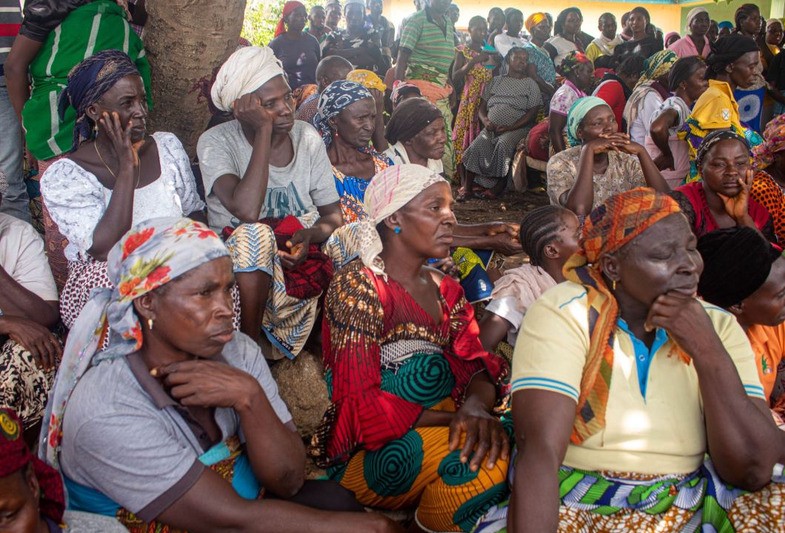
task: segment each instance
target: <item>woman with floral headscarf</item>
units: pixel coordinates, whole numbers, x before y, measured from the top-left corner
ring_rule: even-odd
[[[326,299],[323,337],[326,376],[332,403],[312,443],[312,453],[327,470],[328,476],[353,492],[362,505],[385,509],[416,508],[415,521],[424,531],[469,531],[485,508],[503,499],[509,442],[500,422],[491,412],[507,367],[502,359],[482,349],[474,314],[456,280],[424,265],[427,259],[449,254],[455,220],[449,183],[422,165],[394,165],[374,177],[365,193],[365,207],[369,217],[362,225],[363,244],[360,259],[349,264],[334,277]]]
[[[651,56],[646,61],[644,70],[625,107],[623,116],[628,128],[627,132],[633,142],[644,144],[652,117],[662,104],[670,95],[668,88],[668,77],[671,69],[678,59],[677,55],[669,50],[663,50]]]
[[[595,82],[593,65],[586,55],[580,52],[571,52],[565,56],[558,69],[564,80],[561,86],[557,89],[550,102],[549,120],[547,130],[552,153],[558,153],[565,149],[565,132],[567,117],[570,108],[577,99],[587,96],[592,90]]]
[[[41,195],[52,219],[68,242],[64,252],[69,264],[68,277],[60,297],[62,321],[70,328],[95,287],[111,286],[106,271],[106,254],[133,224],[157,216],[195,216],[203,219],[204,204],[199,197],[188,157],[180,141],[171,133],[158,132],[149,137],[146,133],[147,108],[146,93],[140,73],[127,55],[114,49],[94,54],[69,73],[68,82],[60,97],[59,106],[61,116],[76,110],[76,126],[73,133],[73,150],[68,156],[53,163],[41,177]]]
[[[512,409],[518,445],[509,524],[516,531],[576,532],[581,531],[782,531],[785,519],[779,503],[785,492],[785,436],[773,423],[747,336],[732,315],[696,298],[702,263],[691,229],[671,197],[641,187],[612,197],[592,211],[584,225],[578,251],[563,268],[567,281],[546,292],[527,312],[512,361]],[[506,507],[488,513],[502,527],[507,517]]]
[[[576,101],[570,109],[567,120],[568,143],[571,147],[552,157],[547,165],[547,189],[552,204],[566,207],[580,216],[586,216],[593,208],[614,195],[641,186],[647,186],[661,192],[669,192],[669,187],[643,146],[630,140],[627,135],[619,132],[614,113],[604,100],[597,97],[585,97]]]
[[[318,110],[314,123],[326,144],[336,188],[340,197],[341,212],[344,223],[356,222],[366,217],[362,206],[365,190],[372,177],[393,163],[388,157],[372,148],[370,144],[380,126],[381,111],[371,92],[361,84],[346,80],[333,82],[322,93],[319,100]],[[380,135],[384,136],[383,122]]]
[[[363,513],[326,513],[278,500],[253,501],[268,493],[296,502],[304,487],[305,449],[257,344],[232,328],[233,263],[221,239],[204,224],[181,218],[157,218],[135,226],[113,247],[108,256],[109,274],[114,288],[96,292],[72,328],[50,402],[41,443],[41,457],[63,473],[71,508],[113,516],[136,531],[217,531],[223,529],[258,530],[260,523],[275,531],[304,531],[318,527],[333,531],[383,527],[387,520]],[[329,493],[327,508],[361,509],[338,487],[320,485]],[[103,339],[108,337],[107,348],[100,350]]]

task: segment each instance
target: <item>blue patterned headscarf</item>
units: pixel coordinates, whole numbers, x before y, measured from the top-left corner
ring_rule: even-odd
[[[608,106],[607,102],[600,98],[592,96],[589,96],[580,98],[573,103],[568,112],[566,129],[568,138],[568,142],[571,147],[577,146],[581,144],[581,140],[577,136],[577,132],[586,115],[590,111],[596,107],[603,105]]]
[[[59,97],[58,108],[60,119],[64,120],[65,114],[69,105],[75,108],[77,116],[72,150],[76,149],[80,143],[92,137],[92,124],[86,113],[87,108],[98,100],[122,78],[132,75],[141,76],[129,55],[117,50],[104,50],[86,59],[74,67],[69,74],[67,85]]]
[[[79,315],[69,334],[47,409],[41,434],[40,456],[51,466],[58,467],[58,455],[62,434],[62,422],[68,400],[78,381],[91,366],[101,361],[126,356],[140,349],[143,341],[142,328],[133,308],[133,301],[189,271],[217,258],[228,256],[228,251],[219,237],[204,224],[185,218],[170,217],[151,219],[136,225],[110,250],[107,260],[107,274],[114,287],[95,290]],[[109,347],[99,352],[108,328]]]
[[[318,103],[318,110],[317,114],[314,118],[314,124],[319,132],[326,146],[331,144],[333,136],[332,128],[329,123],[330,119],[336,116],[345,108],[354,103],[367,98],[374,98],[369,90],[359,83],[343,80],[332,82],[321,94]]]

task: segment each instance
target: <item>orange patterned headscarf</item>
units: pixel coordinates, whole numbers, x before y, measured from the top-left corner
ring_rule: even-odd
[[[648,188],[641,187],[614,196],[593,210],[585,222],[578,250],[566,263],[563,270],[566,279],[582,285],[587,289],[590,345],[581,383],[581,387],[571,439],[574,444],[579,444],[606,426],[605,415],[612,375],[614,354],[614,334],[619,313],[618,303],[604,280],[599,263],[600,257],[617,251],[640,235],[647,229],[669,215],[680,212],[678,205],[672,198]]]
[[[525,23],[526,30],[530,32],[533,27],[541,22],[547,18],[546,14],[541,12],[531,14],[526,20]]]

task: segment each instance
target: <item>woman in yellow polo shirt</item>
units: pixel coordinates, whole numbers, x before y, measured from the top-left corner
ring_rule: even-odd
[[[688,224],[672,198],[640,187],[610,198],[587,217],[578,251],[564,267],[566,281],[547,292],[526,313],[514,354],[512,380],[514,418],[518,449],[509,523],[517,531],[733,531],[737,528],[759,531],[783,531],[785,517],[780,500],[785,491],[781,462],[785,461],[785,433],[779,432],[771,419],[748,339],[731,314],[695,298],[702,262]]]
[[[709,233],[699,239],[698,248],[704,261],[704,270],[699,281],[699,293],[706,301],[726,309],[733,314],[748,336],[755,355],[757,369],[765,394],[777,423],[782,427],[785,423],[785,366],[782,362],[785,351],[785,257],[759,234],[750,228],[735,227]]]

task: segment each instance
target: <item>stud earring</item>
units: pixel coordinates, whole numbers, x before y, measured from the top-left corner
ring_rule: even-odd
[[[612,282],[612,289],[615,293],[616,290],[617,282],[618,281],[614,280]]]
[[[149,330],[152,331],[154,326],[154,322],[153,318],[148,318],[147,323]]]
[[[394,231],[395,234],[400,234],[402,230],[401,229],[400,227],[395,227],[393,231]]]

